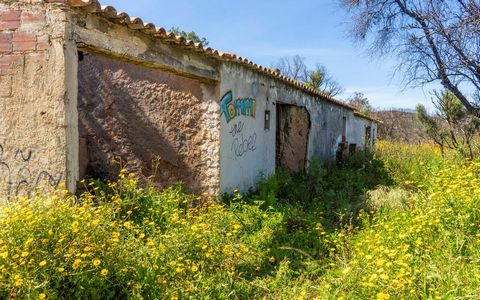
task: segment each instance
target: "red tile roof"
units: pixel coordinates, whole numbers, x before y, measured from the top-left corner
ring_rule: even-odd
[[[289,85],[324,99],[330,102],[354,111],[356,115],[376,122],[380,121],[356,111],[356,108],[341,101],[336,99],[331,96],[316,89],[309,87],[298,81],[283,75],[276,70],[264,67],[244,58],[231,53],[223,52],[215,50],[209,47],[204,47],[202,44],[187,40],[184,37],[178,36],[162,27],[157,27],[151,23],[144,23],[141,18],[131,18],[127,13],[119,12],[112,6],[101,6],[98,0],[42,0],[46,3],[58,3],[68,5],[71,7],[79,8],[90,13],[94,13],[103,17],[114,23],[121,24],[135,30],[141,31],[156,38],[184,48],[188,48],[207,56],[223,61],[229,61],[237,63],[281,81]]]

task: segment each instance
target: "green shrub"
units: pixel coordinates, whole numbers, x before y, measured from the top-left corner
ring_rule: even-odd
[[[359,153],[340,165],[321,166],[317,161],[310,162],[308,171],[296,174],[280,171],[260,183],[257,193],[225,195],[222,203],[205,194],[200,196],[185,193],[181,184],[158,193],[154,188],[139,186],[135,177],[122,172],[118,181],[111,183],[91,182],[85,185],[87,192],[78,197],[59,191],[51,196],[17,200],[0,208],[0,298],[39,299],[248,299],[253,298],[300,299],[477,298],[480,285],[480,277],[477,266],[480,255],[480,161],[466,161],[447,155],[444,159],[434,147],[379,143],[376,156]]]
[[[2,208],[0,212],[0,298],[32,298],[40,297],[72,299],[104,299],[176,297],[226,297],[234,290],[241,294],[242,289],[236,286],[245,273],[265,272],[270,266],[271,253],[267,247],[281,219],[278,214],[262,211],[256,206],[244,205],[228,209],[223,205],[183,193],[179,187],[168,189],[159,194],[152,188],[144,189],[138,188],[135,178],[122,175],[118,183],[112,183],[102,189],[92,183],[90,187],[91,192],[83,194],[78,200],[72,196],[52,196],[47,198],[21,199]]]

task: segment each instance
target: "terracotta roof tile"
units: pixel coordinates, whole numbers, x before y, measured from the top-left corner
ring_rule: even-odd
[[[99,2],[95,0],[83,0],[80,2],[84,2],[84,6],[82,6],[78,5],[74,7],[80,7],[85,10],[92,13],[102,12],[101,6]],[[78,0],[67,0],[71,6],[70,2],[74,2],[80,4]]]
[[[69,1],[70,6],[75,7],[81,7],[85,6],[85,2],[89,2],[88,1],[80,0],[73,0]]]
[[[112,6],[108,6],[110,5],[106,6],[102,6],[101,9],[104,16],[109,19],[117,19],[118,17],[116,9]]]
[[[166,30],[162,27],[156,27],[155,30],[156,28],[155,36],[164,36],[166,34]]]
[[[196,51],[219,60],[235,62],[255,70],[266,75],[268,75],[316,96],[318,96],[330,102],[354,111],[355,115],[377,122],[381,122],[380,121],[356,111],[355,108],[320,91],[307,86],[291,78],[287,77],[275,70],[270,69],[257,64],[245,58],[236,55],[232,53],[220,52],[209,47],[206,48],[199,43],[194,43],[182,37],[178,36],[162,27],[156,27],[151,23],[144,23],[141,18],[130,18],[128,14],[123,12],[118,13],[114,7],[107,5],[102,7],[98,0],[44,0],[44,2],[51,3],[60,3],[87,11],[89,13],[96,13],[113,22],[125,25],[132,29],[142,31],[159,39],[179,45],[183,47],[190,48]]]

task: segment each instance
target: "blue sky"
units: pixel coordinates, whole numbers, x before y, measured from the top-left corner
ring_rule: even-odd
[[[117,10],[126,12],[132,17],[140,17],[146,22],[150,22],[168,29],[175,26],[187,31],[194,31],[199,35],[208,39],[212,48],[237,54],[268,67],[284,56],[300,55],[306,58],[307,64],[312,67],[317,63],[323,64],[334,78],[346,88],[346,92],[337,98],[344,99],[351,95],[354,91],[363,92],[375,108],[414,108],[416,104],[421,103],[431,108],[429,92],[420,88],[406,90],[401,86],[401,76],[393,77],[396,59],[380,60],[370,58],[360,45],[355,45],[347,36],[347,28],[345,15],[337,0],[244,0],[240,1],[210,0],[195,1],[191,0],[101,0],[102,4],[113,5]]]

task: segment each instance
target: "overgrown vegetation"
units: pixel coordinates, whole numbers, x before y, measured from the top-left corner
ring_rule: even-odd
[[[429,141],[429,137],[426,135],[424,127],[418,119],[414,110],[390,109],[388,110],[378,110],[373,113],[374,117],[382,121],[382,123],[378,125],[378,131],[377,135],[378,139],[396,142],[419,144],[425,143]]]
[[[435,146],[379,143],[377,156],[357,155],[341,166],[322,167],[316,162],[312,162],[308,173],[292,175],[282,171],[260,182],[258,193],[243,195],[237,192],[219,202],[205,195],[197,196],[186,194],[180,185],[158,194],[153,188],[141,187],[134,177],[122,172],[117,182],[106,184],[96,182],[86,183],[88,191],[79,198],[60,192],[52,196],[18,200],[0,209],[0,298],[172,299],[197,298],[231,299],[262,298],[294,299],[433,298],[478,297],[480,282],[477,263],[480,255],[480,162],[464,160],[454,155],[442,156]]]
[[[186,40],[190,40],[194,42],[195,43],[199,43],[203,46],[206,47],[209,45],[209,41],[204,37],[200,37],[196,32],[192,31],[189,32],[181,29],[178,27],[173,27],[171,28],[170,28],[169,32],[173,33],[178,36],[180,36],[186,39]]]
[[[453,93],[446,91],[440,94],[436,94],[436,100],[434,104],[436,108],[436,115],[432,116],[427,114],[425,107],[419,104],[416,109],[418,118],[422,124],[427,134],[440,148],[443,153],[445,149],[450,149],[455,150],[463,156],[472,159],[477,155],[479,150],[475,146],[475,139],[477,139],[480,131],[480,118],[468,113],[467,110]]]

